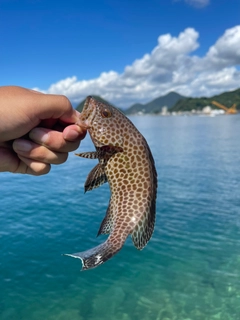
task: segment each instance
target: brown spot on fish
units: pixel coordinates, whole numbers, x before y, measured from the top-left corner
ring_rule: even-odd
[[[78,156],[91,159],[99,159],[98,165],[91,170],[85,183],[85,192],[98,187],[103,183],[108,182],[110,187],[111,195],[108,209],[99,229],[98,234],[109,234],[108,239],[103,243],[92,249],[82,252],[71,254],[68,256],[81,259],[83,264],[83,270],[94,268],[108,260],[120,250],[129,234],[131,234],[133,242],[137,249],[142,250],[152,236],[155,220],[156,204],[157,182],[157,173],[155,167],[154,160],[146,140],[127,117],[117,109],[112,106],[104,104],[90,97],[87,97],[79,122],[86,126],[96,149],[94,152],[79,153]]]

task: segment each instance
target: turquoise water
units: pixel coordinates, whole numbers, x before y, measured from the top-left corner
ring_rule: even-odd
[[[91,248],[105,240],[103,236],[96,238],[97,231],[107,208],[109,197],[108,184],[84,195],[83,184],[88,173],[95,164],[95,160],[80,159],[72,154],[64,165],[54,167],[49,175],[40,177],[0,174],[1,209],[0,214],[0,320],[139,320],[217,320],[240,319],[240,119],[240,115],[235,116],[203,117],[165,117],[137,116],[130,118],[145,136],[149,143],[156,161],[159,184],[157,204],[157,219],[154,235],[146,248],[140,252],[135,249],[129,238],[124,247],[116,256],[96,269],[80,272],[81,266],[80,260],[62,256],[62,253],[70,253]],[[94,150],[90,139],[86,137],[79,150]]]

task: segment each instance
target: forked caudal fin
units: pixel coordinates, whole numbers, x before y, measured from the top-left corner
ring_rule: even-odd
[[[105,242],[89,250],[81,252],[70,254],[63,254],[71,257],[81,259],[82,263],[82,270],[86,270],[94,268],[98,266],[106,261],[116,254],[122,247],[125,241],[125,238],[122,244],[119,240],[119,242],[111,241],[111,237],[109,237]]]

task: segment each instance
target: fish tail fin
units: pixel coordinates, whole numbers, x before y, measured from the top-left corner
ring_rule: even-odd
[[[122,241],[116,240],[118,241],[112,241],[111,236],[105,241],[105,242],[89,250],[81,252],[70,254],[64,254],[66,255],[75,258],[81,259],[82,263],[82,270],[86,270],[94,268],[102,264],[116,254],[122,247],[124,243],[126,238]]]

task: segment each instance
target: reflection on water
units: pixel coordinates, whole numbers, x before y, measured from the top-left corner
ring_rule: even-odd
[[[80,272],[80,260],[65,257],[60,254],[88,249],[105,240],[103,236],[96,238],[96,234],[108,204],[109,192],[107,184],[86,194],[83,193],[83,184],[88,173],[95,164],[94,160],[81,159],[71,154],[66,164],[54,167],[49,175],[42,177],[31,177],[6,174],[1,174],[0,247],[1,251],[0,270],[0,320],[34,319],[75,320],[171,320],[240,319],[240,282],[239,278],[240,262],[240,148],[239,140],[240,130],[240,115],[210,118],[190,117],[131,117],[133,121],[147,139],[155,157],[159,180],[156,228],[152,239],[143,251],[136,251],[129,238],[123,249],[112,259],[96,269]],[[80,150],[94,150],[90,140],[85,138]]]

